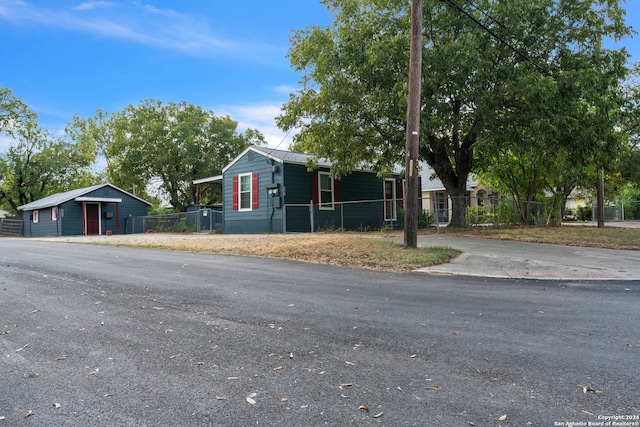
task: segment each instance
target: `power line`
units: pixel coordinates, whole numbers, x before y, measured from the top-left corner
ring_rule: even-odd
[[[497,40],[511,49],[515,53],[531,64],[540,71],[546,74],[549,72],[545,69],[532,60],[530,57],[498,35],[485,25],[474,17],[461,7],[453,0],[441,0],[446,4],[462,13],[466,16],[473,21]],[[490,17],[491,21],[492,20],[504,28],[505,27],[494,19]]]

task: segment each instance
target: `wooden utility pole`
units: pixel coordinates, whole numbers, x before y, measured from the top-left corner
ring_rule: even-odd
[[[407,121],[406,134],[406,163],[405,168],[406,174],[405,178],[407,186],[405,197],[404,242],[405,248],[417,248],[418,210],[418,172],[420,123],[420,112],[422,44],[423,5],[422,0],[412,0],[411,19],[410,52]]]

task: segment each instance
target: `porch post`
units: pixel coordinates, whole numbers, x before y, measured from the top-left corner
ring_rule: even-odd
[[[83,235],[87,236],[87,232],[86,213],[86,202],[82,202],[82,213],[83,231]]]

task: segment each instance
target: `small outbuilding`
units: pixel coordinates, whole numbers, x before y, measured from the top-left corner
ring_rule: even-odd
[[[23,236],[28,237],[39,237],[85,235],[122,234],[127,232],[128,223],[132,217],[147,215],[151,203],[135,196],[109,183],[106,183],[55,194],[18,207],[23,219]]]

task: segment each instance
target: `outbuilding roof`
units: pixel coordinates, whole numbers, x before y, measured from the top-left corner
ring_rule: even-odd
[[[54,194],[35,201],[18,207],[18,211],[25,211],[36,210],[59,205],[68,201],[80,198],[86,194],[104,187],[108,186],[114,189],[151,206],[151,203],[127,192],[109,183],[105,183],[87,187]]]

